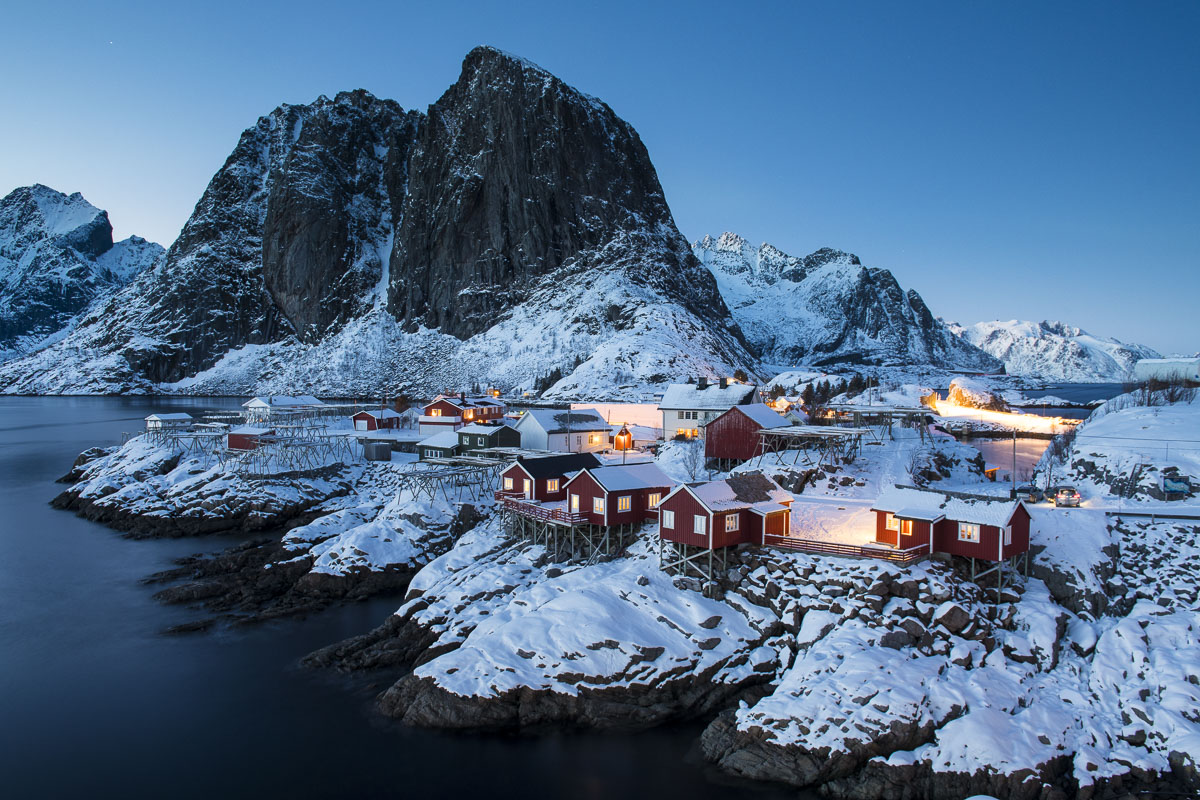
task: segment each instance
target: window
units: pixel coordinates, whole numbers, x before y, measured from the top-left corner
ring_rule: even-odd
[[[588,445],[594,445],[599,443],[600,438],[598,434],[589,434],[588,441]]]
[[[506,491],[512,491],[514,486],[514,481],[512,477],[504,477],[503,482],[503,489]]]
[[[435,451],[431,449],[425,449],[424,454],[426,458],[431,458],[435,457]]]
[[[463,413],[463,418],[468,420],[473,418],[473,411],[469,410],[465,410]]]
[[[885,529],[893,531],[898,531],[899,529],[898,521],[893,513],[887,513],[885,520]]]
[[[437,408],[432,408],[434,409],[430,409],[429,416],[434,417],[438,417],[442,416],[442,410]]]
[[[593,513],[599,514],[603,514],[605,509],[605,503],[604,498],[598,497],[593,499]]]
[[[618,496],[617,512],[627,512],[631,510],[631,496],[629,495]]]
[[[570,512],[577,515],[580,511],[580,499],[578,494],[570,494]]]
[[[904,535],[911,535],[913,532],[913,520],[900,520],[900,533]]]
[[[681,410],[682,411],[677,411],[677,419],[686,419],[685,414],[685,412]]]
[[[523,479],[523,485],[524,493],[527,498],[533,498],[533,481],[529,479]]]
[[[677,411],[678,419],[685,420],[694,420],[698,419],[698,411]]]
[[[647,499],[647,506],[652,509],[657,507],[661,501],[661,493],[656,492],[648,494]]]
[[[958,530],[958,540],[961,541],[978,543],[980,539],[980,527],[978,524],[966,523],[959,523]]]
[[[581,447],[582,445],[582,436],[580,435],[576,435],[575,438],[575,443],[576,447]]]
[[[675,524],[675,515],[673,511],[669,510],[663,510],[661,513],[662,527],[664,528],[673,529]]]
[[[1012,525],[1004,527],[1004,538],[1003,542],[1006,547],[1012,545]]]
[[[551,493],[559,491],[560,487],[560,479],[556,478],[547,479],[546,486],[546,491]]]
[[[694,515],[694,533],[702,535],[706,533],[706,517],[703,515]]]
[[[739,530],[740,524],[740,514],[730,514],[725,516],[725,532],[734,532]]]

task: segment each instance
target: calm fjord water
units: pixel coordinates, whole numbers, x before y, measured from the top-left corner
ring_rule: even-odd
[[[631,735],[455,736],[402,728],[373,714],[371,701],[380,685],[300,668],[299,658],[320,646],[372,629],[400,604],[396,597],[336,608],[313,617],[248,628],[179,636],[161,635],[163,628],[198,617],[197,611],[157,604],[140,580],[184,555],[228,546],[237,539],[133,541],[47,504],[63,488],[53,482],[85,447],[119,443],[121,431],[136,431],[152,411],[233,406],[235,401],[144,398],[0,398],[0,789],[4,797],[463,797],[694,797],[796,797],[795,791],[720,781],[692,752],[700,727],[692,725]]]

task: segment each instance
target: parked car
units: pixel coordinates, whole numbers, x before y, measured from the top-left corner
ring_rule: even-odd
[[[1017,498],[1028,502],[1035,503],[1040,502],[1043,498],[1042,492],[1039,488],[1032,484],[1024,484],[1016,487],[1016,494]]]
[[[1054,496],[1055,506],[1079,507],[1081,496],[1075,488],[1070,486],[1059,486]]]

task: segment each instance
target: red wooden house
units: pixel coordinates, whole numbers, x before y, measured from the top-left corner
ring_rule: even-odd
[[[733,406],[704,425],[705,458],[733,461],[746,461],[758,454],[760,430],[786,427],[791,423],[768,405],[761,403]]]
[[[661,539],[678,544],[709,549],[718,549],[745,543],[762,544],[764,535],[786,536],[790,528],[790,507],[793,497],[772,479],[761,473],[752,472],[733,475],[724,480],[695,484],[682,484],[669,493],[659,505],[659,526]]]
[[[262,437],[274,436],[276,432],[274,429],[267,429],[248,427],[241,427],[230,430],[227,436],[227,448],[233,450],[255,450],[262,444]]]
[[[443,430],[453,430],[466,424],[500,422],[505,415],[506,407],[504,403],[494,398],[478,397],[468,397],[460,395],[440,395],[431,402],[423,407],[423,414],[420,420],[420,432],[436,433]]]
[[[969,496],[952,496],[937,492],[896,488],[881,495],[872,508],[876,515],[875,542],[904,551],[927,547],[930,551],[995,562],[1000,562],[1029,551],[1030,514],[1021,501]]]
[[[501,474],[501,489],[497,496],[517,497],[538,502],[555,502],[565,500],[567,479],[581,470],[600,467],[600,461],[591,453],[577,453],[530,458],[520,457]]]
[[[358,412],[351,417],[355,430],[364,431],[389,430],[400,428],[403,415],[399,412],[389,409],[370,409]]]
[[[603,526],[636,524],[657,518],[657,506],[675,484],[653,462],[619,466],[612,466],[584,469],[568,480],[566,486],[569,513],[582,516],[588,524]]]

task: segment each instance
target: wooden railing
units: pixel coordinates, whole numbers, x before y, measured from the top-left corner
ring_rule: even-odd
[[[767,534],[763,537],[765,546],[811,553],[855,557],[876,558],[903,565],[914,563],[929,555],[929,546],[924,544],[904,550],[897,550],[885,548],[864,547],[859,545],[792,538]]]
[[[583,514],[578,513],[574,514],[560,509],[551,509],[532,501],[523,500],[523,495],[503,492],[496,492],[496,499],[501,502],[505,509],[526,517],[543,521],[553,522],[570,525],[579,525],[587,522],[587,517]]]

